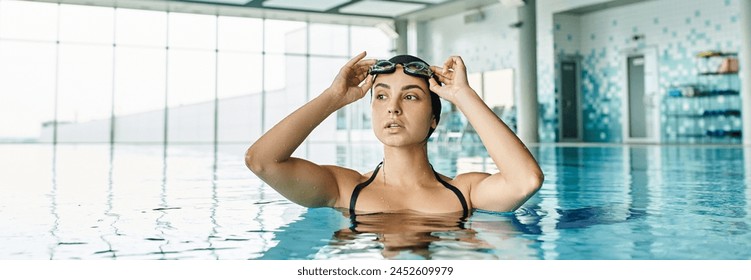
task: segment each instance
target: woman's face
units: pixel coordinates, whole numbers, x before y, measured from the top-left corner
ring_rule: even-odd
[[[390,74],[379,74],[374,82],[372,102],[372,126],[376,136],[383,144],[390,146],[403,146],[422,142],[427,138],[429,128],[437,126],[432,113],[432,108],[429,89],[424,79],[405,74],[401,65],[398,65],[396,71]]]

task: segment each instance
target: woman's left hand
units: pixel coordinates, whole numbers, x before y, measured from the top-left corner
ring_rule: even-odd
[[[442,67],[435,66],[431,66],[431,69],[443,84],[443,85],[438,84],[434,79],[429,79],[430,86],[430,90],[454,104],[456,104],[457,97],[467,94],[476,94],[473,89],[469,86],[467,76],[466,68],[462,59],[460,56],[451,56],[446,61]]]

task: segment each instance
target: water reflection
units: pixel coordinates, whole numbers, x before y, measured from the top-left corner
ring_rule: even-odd
[[[278,243],[259,259],[283,259],[287,258],[300,259],[483,259],[535,259],[540,253],[537,245],[532,236],[541,232],[535,224],[522,223],[517,217],[530,215],[524,212],[496,214],[487,212],[478,212],[468,221],[462,220],[462,213],[437,215],[411,212],[358,215],[353,220],[348,217],[348,211],[323,208],[309,209],[300,219],[285,226],[276,234]]]
[[[111,143],[109,146],[109,163],[107,187],[106,208],[104,212],[104,218],[99,221],[103,221],[110,220],[108,225],[111,230],[111,233],[103,233],[100,238],[105,243],[107,248],[104,250],[98,251],[93,254],[100,255],[108,258],[117,259],[117,252],[109,238],[120,236],[121,234],[117,227],[117,223],[120,218],[120,214],[113,212],[114,183],[113,182],[114,158],[114,152],[115,146]]]
[[[707,230],[720,233],[719,237],[729,234],[738,234],[749,240],[749,230],[744,221],[712,218],[717,215],[730,218],[747,217],[747,211],[739,212],[738,207],[744,208],[744,189],[739,184],[739,153],[733,149],[643,146],[567,147],[534,147],[530,149],[540,162],[547,178],[542,190],[513,215],[485,222],[476,214],[462,227],[444,223],[453,219],[432,219],[428,217],[396,217],[392,215],[373,216],[371,220],[352,225],[340,220],[331,223],[317,235],[317,245],[306,251],[284,250],[298,257],[313,256],[317,258],[409,258],[424,259],[441,258],[447,252],[461,252],[453,258],[509,258],[568,259],[626,259],[697,258],[687,248],[706,237]],[[452,176],[466,169],[492,171],[492,162],[487,156],[464,149],[438,147],[433,152],[431,162],[446,175]],[[294,232],[297,226],[320,219],[310,211],[301,216],[301,220],[290,224],[283,230]],[[504,237],[524,246],[522,250],[500,250]],[[439,250],[438,244],[450,239],[466,250]],[[358,164],[349,146],[339,160]],[[729,245],[718,240],[714,250],[704,256],[724,256],[716,253]],[[722,177],[728,178],[728,184],[717,186]],[[280,247],[285,245],[283,236],[278,234]],[[329,231],[333,232],[330,242],[324,242]],[[279,258],[283,255],[266,254],[268,258]],[[496,236],[497,232],[510,233],[503,237]],[[733,206],[725,206],[726,201],[733,202]],[[268,252],[279,252],[273,248]]]
[[[744,192],[745,196],[745,206],[746,204],[745,212],[745,216],[747,219],[750,217],[749,213],[751,213],[751,149],[744,149],[743,153],[744,155],[744,170],[745,178],[744,182],[745,188]]]
[[[241,157],[247,145],[98,145],[2,146],[4,171],[3,182],[10,195],[0,197],[0,258],[90,259],[94,258],[123,259],[334,259],[338,258],[419,259],[751,259],[751,149],[732,146],[571,146],[541,145],[530,148],[547,176],[543,188],[515,213],[489,213],[477,210],[465,222],[453,217],[438,217],[407,213],[358,216],[354,225],[346,214],[333,209],[307,209],[291,203],[246,170]],[[370,144],[307,143],[299,155],[326,164],[343,164],[364,173],[372,169],[380,160],[381,146]],[[430,159],[437,171],[449,176],[470,171],[495,172],[493,163],[481,147],[430,144]]]
[[[154,237],[148,237],[143,240],[150,242],[158,242],[158,252],[152,252],[150,253],[159,255],[160,259],[167,259],[167,253],[165,249],[169,242],[167,239],[167,231],[172,230],[173,229],[170,222],[167,218],[168,211],[170,208],[167,202],[167,194],[168,178],[167,173],[168,169],[167,152],[167,146],[165,141],[165,145],[162,146],[162,172],[159,197],[159,207],[152,209],[153,211],[157,211],[159,214],[155,221],[155,230],[159,233]]]
[[[219,259],[219,256],[214,248],[217,248],[213,241],[220,238],[218,230],[219,226],[217,219],[217,209],[219,205],[218,195],[217,190],[217,183],[218,177],[217,173],[218,165],[218,148],[216,144],[213,147],[213,162],[212,167],[211,190],[211,200],[210,213],[209,218],[211,226],[211,230],[208,235],[206,240],[207,246],[213,259]]]
[[[420,213],[406,212],[402,213],[379,213],[360,215],[351,218],[351,227],[343,228],[335,232],[328,248],[337,248],[358,247],[364,243],[358,241],[365,237],[370,240],[364,244],[380,249],[380,255],[385,258],[408,258],[433,259],[436,252],[443,252],[435,247],[440,247],[442,241],[451,241],[463,244],[462,249],[469,252],[481,249],[493,249],[490,245],[476,238],[477,232],[464,226],[465,222],[461,212],[457,213],[441,215],[428,215]]]
[[[51,180],[51,189],[49,194],[50,202],[50,212],[53,218],[52,226],[49,231],[54,241],[49,247],[49,259],[51,260],[55,258],[55,250],[60,241],[57,231],[59,226],[59,221],[60,217],[58,213],[57,200],[57,145],[53,144],[52,147],[52,157]]]

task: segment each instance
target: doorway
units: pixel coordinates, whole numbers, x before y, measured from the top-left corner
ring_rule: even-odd
[[[658,143],[660,134],[659,113],[659,97],[657,93],[658,84],[657,57],[657,53],[656,48],[644,48],[646,49],[632,50],[625,55],[625,68],[626,78],[624,84],[625,93],[623,111],[624,120],[623,127],[624,142],[629,143]]]
[[[560,88],[559,116],[560,124],[559,129],[560,141],[565,142],[578,141],[582,141],[582,129],[580,89],[579,61],[574,57],[565,57],[560,59],[560,81],[559,90]]]
[[[644,56],[642,55],[629,56],[627,60],[628,66],[628,103],[630,120],[629,123],[629,138],[643,138],[647,137],[645,110],[644,103],[645,94],[644,83]]]

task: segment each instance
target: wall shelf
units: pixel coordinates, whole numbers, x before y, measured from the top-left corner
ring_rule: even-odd
[[[740,83],[737,68],[728,69],[726,59],[736,59],[738,53],[714,51],[706,51],[697,54],[696,66],[698,70],[695,79],[695,83],[682,85],[677,85],[670,88],[662,100],[662,137],[664,143],[738,143],[742,135],[741,126],[741,112]]]
[[[736,75],[739,73],[737,72],[702,72],[697,75],[703,76],[720,75]]]

